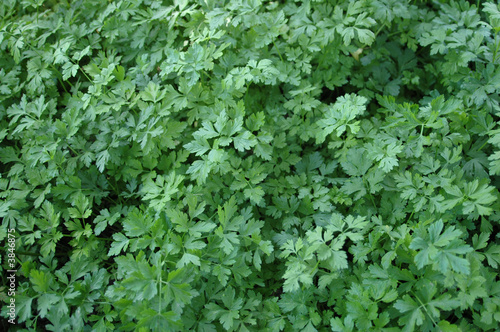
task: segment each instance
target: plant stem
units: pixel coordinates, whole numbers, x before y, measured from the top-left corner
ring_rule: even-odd
[[[495,33],[495,42],[496,46],[493,56],[492,62],[495,63],[496,61],[497,56],[500,46],[500,41],[499,43],[497,39],[498,35],[498,29]]]
[[[478,149],[478,152],[482,150],[481,149],[488,143],[488,140],[486,140],[482,146]]]
[[[431,320],[434,326],[438,326],[437,325],[435,321],[432,317],[428,311],[426,307],[418,297],[412,290],[411,292],[413,295],[417,300],[420,304],[420,307],[423,308],[427,315]]]
[[[277,52],[282,62],[284,62],[284,60],[274,40],[273,39],[273,44],[276,49]]]

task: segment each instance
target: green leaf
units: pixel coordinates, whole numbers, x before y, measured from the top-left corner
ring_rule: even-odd
[[[141,191],[143,195],[143,200],[150,200],[150,206],[157,211],[162,210],[171,200],[174,195],[178,193],[178,188],[181,183],[184,179],[184,176],[180,175],[176,175],[176,172],[171,172],[168,176],[158,175],[155,181],[152,180],[152,178],[148,178],[143,185]]]
[[[252,188],[248,188],[244,190],[244,194],[246,198],[250,199],[251,202],[257,205],[261,205],[264,201],[263,197],[265,193],[260,186],[259,186]]]
[[[121,233],[117,233],[113,234],[113,243],[112,243],[109,251],[108,252],[108,256],[114,256],[119,255],[122,250],[124,250],[125,251],[128,247],[130,241],[126,236]]]
[[[150,81],[144,90],[141,94],[142,99],[145,101],[150,101],[154,103],[156,103],[160,101],[165,97],[166,93],[165,91],[160,91],[160,87],[156,84]]]
[[[316,135],[316,143],[322,143],[328,135],[334,131],[336,131],[336,136],[339,137],[347,130],[347,125],[357,124],[357,122],[352,122],[356,116],[361,115],[365,110],[365,105],[367,102],[367,98],[353,94],[347,94],[338,98],[334,105],[329,107],[326,113],[326,117],[318,121],[318,125],[322,130]],[[354,134],[360,129],[351,129]]]
[[[257,144],[257,141],[253,135],[248,131],[244,131],[244,132],[239,134],[238,136],[234,137],[234,145],[237,150],[241,152],[246,151],[244,150],[249,150]]]
[[[177,262],[176,266],[177,268],[181,268],[191,263],[195,265],[200,266],[200,259],[199,257],[188,253],[184,253],[180,260]]]
[[[433,268],[445,274],[452,270],[459,273],[470,274],[470,264],[468,260],[459,256],[470,252],[473,250],[470,246],[466,244],[459,238],[463,232],[456,230],[454,226],[449,227],[443,232],[443,224],[442,220],[438,220],[429,227],[428,232],[423,233],[423,237],[419,236],[415,237],[411,243],[410,248],[415,250],[419,250],[415,258],[415,262],[420,269],[427,265],[432,264]]]
[[[148,232],[151,227],[153,223],[152,219],[149,215],[141,213],[139,209],[135,208],[130,211],[126,217],[123,222],[123,226],[125,233],[127,237],[138,237]]]

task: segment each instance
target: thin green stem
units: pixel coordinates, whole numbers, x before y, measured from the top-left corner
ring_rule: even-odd
[[[86,303],[97,304],[111,304],[110,302],[100,301],[92,301],[84,300],[82,301]]]
[[[209,74],[204,71],[201,71],[202,73],[203,74],[209,78],[210,80],[214,80],[213,79]]]
[[[245,94],[243,100],[244,98],[245,103],[245,107],[247,106],[246,103],[247,98],[250,84],[251,83],[247,82],[246,87],[246,89]]]
[[[92,80],[84,71],[80,65],[78,65],[79,67],[79,69],[82,73],[87,79],[89,82],[92,82]],[[73,63],[71,60],[70,61]]]
[[[375,35],[375,39],[381,31],[386,25],[384,24],[382,25],[381,25],[379,29],[378,29],[374,35]]]
[[[67,144],[67,147],[72,151],[75,156],[77,156],[80,154],[78,153],[72,148],[70,144]]]
[[[284,62],[284,60],[279,50],[279,49],[276,44],[274,40],[273,39],[273,44],[276,49],[277,52],[282,62]]]
[[[159,271],[158,275],[159,283],[158,281],[159,287],[159,294],[158,313],[161,313],[162,297],[162,271]],[[158,330],[160,330],[160,324],[159,326],[160,321],[158,319]],[[163,261],[160,267],[161,269],[163,265]]]
[[[482,150],[481,149],[485,146],[487,146],[485,145],[489,142],[488,141],[487,139],[483,144],[478,150],[478,152]]]
[[[420,304],[420,307],[423,308],[427,315],[431,320],[432,321],[434,326],[437,326],[437,324],[428,311],[426,307],[415,293],[412,290],[412,294],[417,300]]]
[[[414,211],[412,211],[412,213],[411,213],[409,218],[408,219],[409,222],[412,218],[414,214]]]
[[[500,42],[498,42],[498,32],[500,31],[496,30],[495,35],[495,42],[496,46],[493,56],[493,63],[497,62],[496,61],[497,56],[500,46]]]
[[[369,196],[374,207],[375,208],[377,208],[376,204],[372,195],[369,191],[368,194],[369,192]]]
[[[387,37],[391,37],[395,35],[399,34],[403,31],[395,31],[387,35]]]
[[[121,204],[117,204],[119,203],[117,202],[112,198],[108,196],[106,197],[105,198],[110,201],[117,206]]]
[[[365,189],[367,189],[368,194],[372,203],[375,209],[376,208],[377,208],[376,204],[372,195],[370,191],[368,190],[370,189],[364,178],[363,179],[363,184],[364,182]]]
[[[111,242],[114,241],[114,240],[110,238],[96,237],[96,239],[103,240],[103,241],[107,241]]]

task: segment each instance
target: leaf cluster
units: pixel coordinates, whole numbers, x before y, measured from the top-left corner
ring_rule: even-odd
[[[500,263],[500,6],[494,1],[307,0],[303,1],[219,0],[192,1],[188,0],[83,0],[71,1],[3,0],[0,7],[0,241],[7,242],[7,229],[15,229],[17,267],[16,322],[30,331],[495,331],[500,324],[500,286],[497,274]],[[10,269],[2,254],[0,271]],[[0,290],[1,301],[8,301],[4,288]],[[3,306],[2,317],[7,318],[7,306]]]

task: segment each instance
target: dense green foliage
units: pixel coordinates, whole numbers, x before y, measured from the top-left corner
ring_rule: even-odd
[[[185,0],[164,1],[142,0],[4,0],[0,2],[0,206],[3,273],[6,269],[7,229],[15,229],[18,264],[15,326],[5,322],[3,328],[46,331],[498,331],[500,320],[500,199],[500,8],[495,1],[410,1],[388,0],[337,1]],[[0,298],[8,302],[4,286]]]

